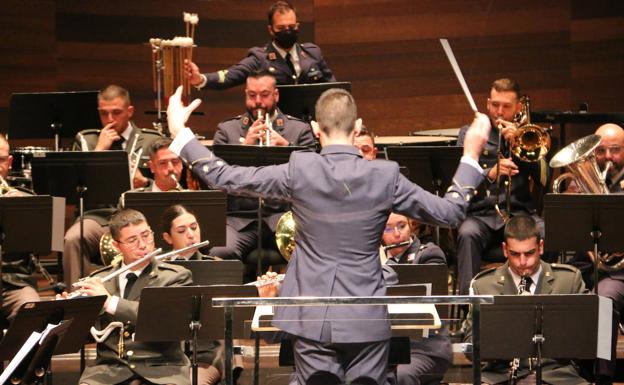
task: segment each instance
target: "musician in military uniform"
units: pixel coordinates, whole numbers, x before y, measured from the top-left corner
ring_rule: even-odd
[[[36,271],[38,262],[32,254],[3,254],[2,259],[0,289],[2,297],[0,303],[0,326],[5,321],[11,321],[15,316],[20,307],[25,303],[39,301],[40,298],[36,290],[36,286],[31,279],[32,274]],[[5,182],[11,168],[12,158],[10,154],[10,147],[8,142],[4,136],[0,133],[0,175]],[[5,186],[2,189],[0,196],[4,197],[15,196],[25,196],[30,195],[26,190]]]
[[[172,140],[164,137],[152,142],[148,150],[150,160],[148,164],[155,179],[146,186],[133,191],[145,191],[152,192],[177,190],[182,173],[182,160],[167,148]],[[85,275],[92,271],[91,261],[99,261],[99,243],[102,236],[106,233],[109,216],[116,210],[113,208],[102,208],[85,212],[84,228],[85,248],[84,253]],[[80,266],[80,225],[77,220],[67,231],[65,237],[63,257],[63,264],[64,280],[67,288],[81,277]]]
[[[363,125],[359,134],[354,139],[354,146],[358,148],[363,158],[369,160],[373,160],[377,158],[378,150],[375,145],[374,136],[375,136],[373,132]]]
[[[439,331],[433,331],[429,337],[416,341],[410,341],[411,363],[398,365],[396,369],[396,379],[393,373],[389,379],[391,384],[401,385],[426,384],[439,384],[446,372],[452,364],[452,348],[447,328],[443,328]],[[413,236],[409,218],[403,215],[392,213],[387,220],[382,237],[382,246],[390,249],[385,249],[385,255],[384,278],[387,285],[393,285],[400,284],[397,277],[388,272],[387,267],[398,264],[439,264],[446,265],[446,259],[443,251],[436,245],[430,242],[423,244],[418,238]],[[407,241],[411,243],[403,246],[393,247]]]
[[[587,292],[579,270],[572,266],[561,264],[549,264],[541,260],[544,242],[536,222],[530,215],[520,215],[511,218],[505,227],[504,234],[503,251],[508,262],[497,268],[491,268],[480,273],[472,280],[470,290],[472,295],[515,295],[523,293],[528,294],[581,294]],[[561,385],[588,384],[578,373],[577,369],[569,362],[556,361],[551,359],[543,359],[543,380],[545,384]],[[510,362],[495,361],[487,364],[486,368],[482,371],[482,382],[490,384],[508,383],[509,376]],[[521,379],[535,374],[529,368],[527,360],[521,360],[517,372],[517,378]],[[469,318],[466,322],[467,326],[467,338],[471,333]]]
[[[227,69],[207,74],[201,74],[197,65],[189,60],[185,64],[186,74],[191,84],[199,88],[220,89],[226,89],[243,84],[245,80],[253,71],[266,70],[274,75],[278,85],[331,82],[335,81],[334,75],[324,60],[321,50],[318,46],[312,43],[297,43],[299,27],[295,10],[288,1],[278,1],[270,7],[268,14],[268,24],[267,28],[272,40],[263,47],[254,47],[249,49],[247,57]]]
[[[145,155],[151,144],[162,136],[157,130],[139,128],[131,120],[134,113],[134,107],[131,103],[129,92],[121,86],[110,84],[98,93],[98,111],[103,128],[83,130],[77,134],[72,147],[74,151],[101,151],[112,150],[137,151],[142,148]],[[137,169],[137,173],[133,178],[133,188],[145,187],[150,181]]]
[[[501,244],[504,224],[503,215],[529,214],[537,221],[543,235],[543,220],[536,215],[537,206],[533,194],[543,193],[548,182],[548,167],[543,160],[536,162],[523,162],[511,157],[509,142],[516,134],[516,125],[512,122],[516,113],[520,112],[522,107],[520,100],[521,93],[520,86],[514,80],[502,78],[493,82],[487,102],[487,112],[493,127],[498,127],[491,130],[487,143],[479,159],[485,179],[478,188],[478,193],[470,204],[467,218],[459,228],[457,242],[459,294],[467,295],[471,278],[479,271],[482,258],[489,248]],[[460,130],[457,145],[462,146],[468,125]],[[506,188],[509,176],[511,176],[511,190],[507,200]],[[498,166],[497,162],[499,145],[502,157]],[[504,212],[502,216],[495,206],[498,201],[498,208]],[[508,199],[511,212],[507,213],[507,203]],[[495,180],[500,174],[500,181]]]
[[[146,287],[171,286],[186,286],[192,284],[191,272],[182,267],[162,262],[148,261],[103,283],[100,279],[124,266],[138,260],[154,250],[154,234],[142,213],[134,210],[126,209],[118,212],[112,216],[109,225],[114,247],[118,249],[123,256],[123,263],[107,266],[92,274],[90,279],[78,282],[76,286],[79,293],[90,296],[103,295],[108,296],[94,328],[102,331],[108,328],[113,331],[98,343],[95,363],[87,367],[80,378],[80,384],[91,385],[132,384],[142,384],[146,381],[151,384],[163,384],[190,385],[190,368],[188,358],[184,355],[179,342],[134,342],[132,336],[135,331],[141,290]],[[118,321],[122,324],[117,326],[111,323]]]
[[[279,95],[274,76],[266,71],[252,73],[246,80],[245,97],[246,113],[224,121],[220,123],[214,136],[214,144],[232,144],[255,145],[266,136],[267,127],[265,121],[267,115],[272,124],[270,131],[270,146],[306,146],[310,147],[314,145],[314,139],[311,128],[307,123],[294,117],[282,113],[277,106]],[[246,259],[250,252],[255,249],[257,242],[257,221],[258,199],[253,199],[228,196],[228,203],[226,223],[226,246],[211,248],[211,254],[226,259],[236,259],[241,260],[249,265],[254,265],[255,261]],[[282,214],[288,210],[288,205],[266,199],[263,209],[263,220],[265,229],[263,231],[263,245],[277,250],[275,245],[274,234],[277,223]],[[265,118],[258,118],[259,113]]]

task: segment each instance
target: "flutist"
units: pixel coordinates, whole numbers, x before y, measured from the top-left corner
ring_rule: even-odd
[[[101,339],[97,345],[97,355],[95,363],[87,367],[80,378],[80,384],[90,385],[129,384],[136,380],[156,384],[190,384],[189,369],[189,361],[182,351],[178,342],[162,342],[146,343],[133,341],[132,335],[135,331],[140,295],[142,288],[160,286],[184,286],[192,284],[191,272],[182,267],[162,262],[147,261],[103,283],[102,278],[119,269],[143,257],[154,250],[154,234],[142,213],[129,209],[118,211],[112,216],[109,225],[114,247],[118,249],[123,256],[122,263],[106,267],[93,273],[89,279],[82,280],[75,284],[78,292],[90,296],[103,295],[108,296],[102,311],[96,322],[95,328],[101,331]],[[104,334],[109,329],[111,334]]]

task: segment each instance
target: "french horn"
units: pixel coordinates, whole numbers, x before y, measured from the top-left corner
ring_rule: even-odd
[[[294,220],[292,211],[288,211],[281,216],[277,224],[275,234],[275,238],[278,249],[280,253],[286,261],[290,261],[293,252],[295,247],[295,242],[296,224]]]

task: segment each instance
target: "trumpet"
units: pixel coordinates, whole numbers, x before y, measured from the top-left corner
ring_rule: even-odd
[[[141,264],[151,260],[155,261],[166,260],[194,249],[198,249],[207,246],[210,242],[206,240],[206,241],[196,243],[192,245],[166,253],[160,254],[163,251],[160,248],[156,249],[137,260],[120,268],[101,278],[103,283],[108,281]],[[66,297],[69,299],[82,295],[80,292],[73,292]],[[80,280],[83,281],[91,278],[84,278]]]
[[[272,122],[270,118],[268,113],[263,113],[263,109],[258,109],[257,112],[258,120],[262,121],[263,119],[266,128],[263,134],[259,138],[259,146],[270,146],[271,135],[272,127]]]

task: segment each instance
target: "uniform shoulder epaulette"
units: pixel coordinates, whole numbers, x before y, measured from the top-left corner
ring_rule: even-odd
[[[230,122],[228,121],[238,120],[242,118],[243,116],[243,114],[239,114],[239,115],[224,119],[221,123]]]
[[[575,273],[579,271],[580,270],[576,267],[572,265],[567,264],[555,263],[551,263],[550,265],[553,270],[567,270]]]
[[[300,44],[303,48],[310,49],[310,48],[315,49],[320,49],[319,46],[311,42],[305,42]]]
[[[101,129],[97,128],[93,128],[89,129],[85,129],[78,132],[78,134],[85,135],[89,135],[94,134],[99,135]]]
[[[492,267],[478,273],[473,277],[473,281],[486,276],[492,274],[496,271],[497,267]]]
[[[117,265],[108,265],[94,271],[90,274],[89,273],[89,277],[92,277],[102,272],[110,271],[112,268],[116,266]]]
[[[155,129],[151,128],[141,128],[141,133],[146,134],[151,134],[159,136],[162,136],[161,132]]]
[[[304,120],[294,116],[286,114],[283,114],[287,119],[301,122],[306,123],[308,123],[304,121]]]
[[[177,272],[187,270],[185,267],[178,265],[165,262],[160,262],[158,265],[159,269],[172,271]]]

